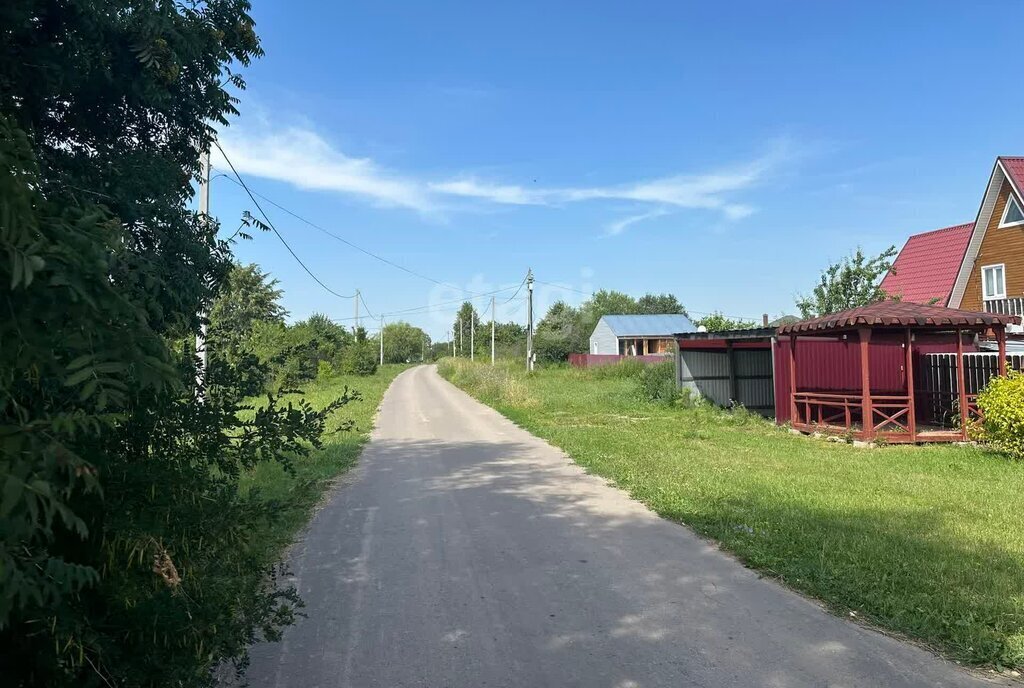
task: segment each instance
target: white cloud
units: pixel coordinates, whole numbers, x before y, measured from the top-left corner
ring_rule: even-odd
[[[253,132],[229,129],[220,134],[221,144],[240,173],[286,182],[300,188],[336,192],[363,197],[381,205],[407,207],[422,212],[436,210],[435,200],[429,190],[415,180],[383,171],[371,159],[350,157],[332,147],[325,139],[309,129],[291,127],[277,132],[265,131]]]
[[[646,220],[666,215],[669,212],[663,208],[658,208],[652,211],[627,217],[610,223],[606,227],[606,234],[613,236],[621,234],[628,228],[633,225]]]
[[[369,158],[350,157],[309,127],[295,126],[274,130],[264,122],[254,129],[230,128],[221,133],[221,141],[240,173],[286,182],[300,188],[336,192],[365,199],[380,205],[406,208],[427,214],[453,208],[452,203],[458,200],[497,205],[528,206],[563,206],[567,204],[607,200],[656,205],[658,209],[612,223],[606,227],[611,234],[621,233],[630,225],[665,213],[667,208],[717,211],[727,220],[739,220],[756,212],[752,206],[734,201],[734,196],[758,185],[773,170],[792,156],[784,142],[768,154],[745,164],[700,174],[677,175],[605,186],[565,186],[545,187],[498,183],[467,176],[430,180],[386,170]]]
[[[500,185],[481,183],[471,177],[444,182],[430,183],[429,188],[435,192],[503,204],[518,205],[544,205],[548,203],[544,191],[532,191],[516,185]]]

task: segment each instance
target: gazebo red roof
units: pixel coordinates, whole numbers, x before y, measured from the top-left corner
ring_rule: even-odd
[[[916,329],[931,329],[957,327],[983,328],[996,325],[1019,324],[1020,318],[1015,316],[968,311],[901,301],[883,301],[817,318],[804,320],[781,326],[777,329],[778,334],[792,334],[853,329],[861,327],[908,327]]]

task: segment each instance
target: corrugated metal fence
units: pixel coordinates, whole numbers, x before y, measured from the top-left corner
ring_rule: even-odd
[[[774,396],[771,351],[767,349],[736,349],[731,352],[735,368],[734,375],[730,374],[729,352],[725,351],[680,350],[677,373],[679,386],[721,406],[728,406],[731,401],[736,401],[748,409],[769,415],[774,411]]]

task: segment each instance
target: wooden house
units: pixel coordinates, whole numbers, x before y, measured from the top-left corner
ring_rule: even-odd
[[[887,293],[904,301],[996,314],[1024,316],[1024,178],[1024,157],[1004,157],[996,159],[975,221],[911,236],[880,285]],[[1020,327],[1011,326],[1010,334],[1020,333]]]

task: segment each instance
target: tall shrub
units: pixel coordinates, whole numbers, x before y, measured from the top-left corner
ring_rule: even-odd
[[[984,438],[1006,454],[1018,460],[1024,460],[1024,374],[1011,370],[1006,377],[997,377],[992,379],[978,397],[977,403],[983,414]]]
[[[207,0],[200,3],[6,0],[0,11],[0,274],[4,315],[0,320],[0,669],[6,686],[193,686],[211,683],[210,667],[222,659],[242,659],[249,640],[274,635],[290,618],[295,594],[266,577],[264,544],[251,540],[255,527],[275,515],[273,508],[238,490],[238,475],[260,461],[288,462],[318,443],[326,418],[345,398],[318,412],[305,403],[282,406],[271,396],[259,410],[244,408],[237,369],[230,363],[210,367],[204,391],[197,386],[193,339],[231,267],[230,246],[217,239],[217,226],[187,209],[200,150],[235,109],[227,89],[244,86],[234,70],[262,53],[244,0]]]

